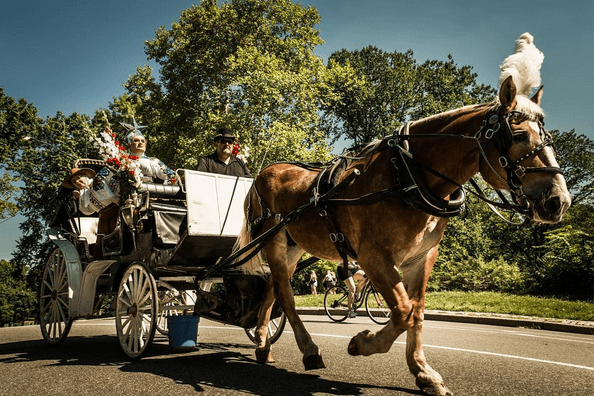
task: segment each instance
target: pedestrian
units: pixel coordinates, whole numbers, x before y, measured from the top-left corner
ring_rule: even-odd
[[[317,295],[317,276],[314,270],[311,270],[309,279],[308,284],[310,286],[310,290],[312,295]]]

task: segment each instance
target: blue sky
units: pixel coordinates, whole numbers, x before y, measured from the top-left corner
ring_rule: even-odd
[[[501,61],[513,52],[515,39],[528,30],[535,38],[535,45],[546,55],[541,72],[545,91],[543,99],[547,128],[567,131],[573,129],[594,139],[594,112],[592,96],[594,89],[594,2],[581,0],[500,1],[376,0],[314,0],[294,2],[316,6],[321,15],[320,34],[325,43],[315,51],[325,60],[332,52],[345,48],[351,50],[373,45],[388,52],[412,50],[418,63],[430,59],[446,60],[449,53],[459,66],[470,65],[481,83],[497,86]],[[22,97],[37,108],[41,117],[52,116],[58,111],[68,114],[74,112],[91,114],[124,92],[122,85],[138,66],[148,63],[144,51],[144,41],[153,38],[158,26],[170,27],[172,22],[178,19],[181,11],[196,2],[181,0],[131,0],[77,1],[21,0],[5,2],[0,9],[0,85],[8,96],[18,99]],[[22,218],[18,216],[0,224],[0,258],[8,259],[20,234],[18,227]]]

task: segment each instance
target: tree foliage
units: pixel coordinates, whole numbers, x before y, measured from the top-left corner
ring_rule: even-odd
[[[6,323],[22,321],[29,317],[33,314],[35,303],[35,296],[26,283],[24,270],[17,274],[16,268],[9,262],[4,260],[0,260],[0,328]]]
[[[371,45],[360,50],[349,51],[344,49],[333,53],[328,60],[331,87],[335,96],[328,99],[323,106],[326,113],[325,128],[335,139],[341,138],[350,140],[356,145],[392,134],[400,126],[409,120],[421,118],[458,107],[492,100],[496,92],[492,87],[476,83],[476,73],[472,73],[472,67],[468,66],[458,67],[450,55],[446,62],[435,60],[427,61],[419,65],[414,58],[412,50],[402,53],[397,52],[389,53]]]
[[[248,165],[255,174],[262,166],[275,161],[288,160],[312,161],[328,158],[329,150],[324,134],[320,130],[319,104],[329,93],[325,68],[320,58],[313,54],[313,49],[322,42],[315,25],[321,20],[316,8],[302,6],[287,0],[236,0],[218,5],[216,1],[207,0],[182,12],[179,20],[169,29],[162,27],[156,31],[156,37],[145,44],[148,57],[159,64],[159,83],[155,80],[149,67],[140,68],[126,83],[127,94],[115,101],[111,109],[115,112],[122,111],[124,104],[133,107],[138,119],[149,126],[147,133],[152,140],[149,149],[172,167],[195,168],[199,157],[212,152],[212,137],[217,129],[224,126],[235,131],[244,149],[249,147]]]

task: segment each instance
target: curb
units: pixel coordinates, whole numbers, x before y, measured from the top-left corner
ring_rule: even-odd
[[[590,321],[582,321],[563,319],[549,319],[507,314],[483,313],[428,310],[426,310],[424,316],[425,320],[443,321],[463,323],[470,323],[537,329],[594,335],[594,322]],[[324,308],[312,307],[298,307],[296,309],[298,314],[309,315],[326,315]],[[358,312],[359,316],[367,316],[365,311]]]

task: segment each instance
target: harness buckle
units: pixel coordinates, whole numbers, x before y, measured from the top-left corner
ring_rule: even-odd
[[[327,211],[324,209],[320,209],[319,208],[318,213],[321,217],[327,217]]]
[[[504,168],[507,168],[509,164],[507,158],[506,158],[502,156],[500,158],[499,156],[499,161],[500,165]]]
[[[518,178],[520,178],[524,176],[526,174],[525,169],[526,168],[518,166],[516,170],[514,172]]]
[[[278,214],[274,214],[274,216],[275,220],[280,222],[281,220],[282,222],[282,215],[277,213]]]
[[[337,242],[341,243],[344,242],[344,234],[340,233],[330,233],[329,235],[330,239],[333,243],[337,243]]]
[[[495,123],[492,128],[487,130],[485,134],[486,139],[491,139],[495,133],[499,130],[500,126],[500,123]]]

